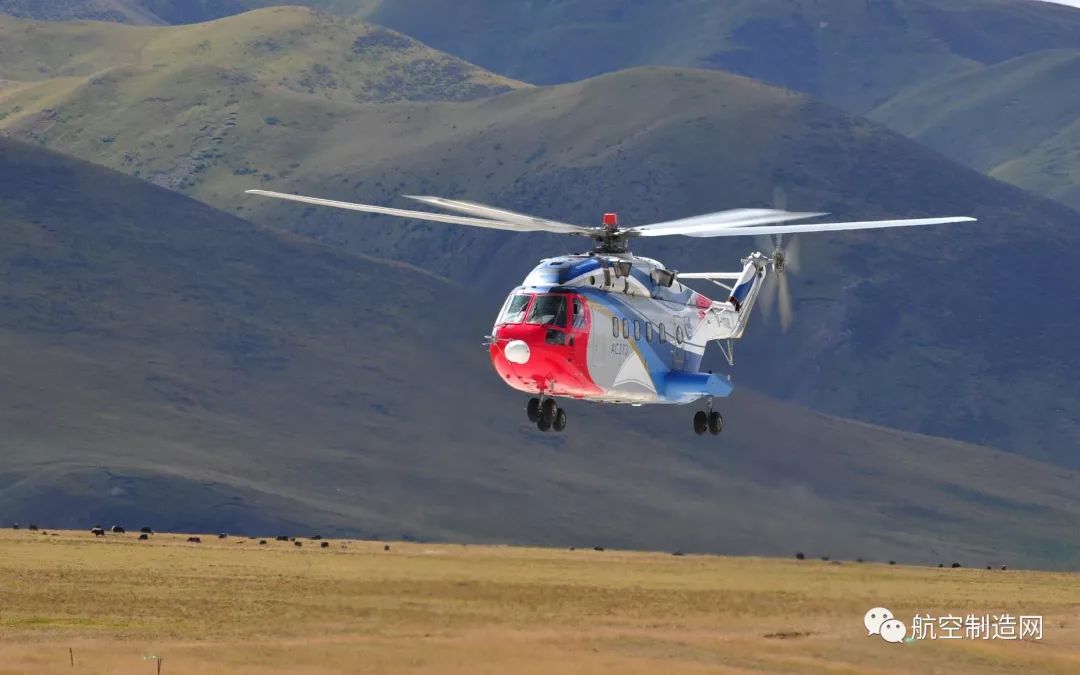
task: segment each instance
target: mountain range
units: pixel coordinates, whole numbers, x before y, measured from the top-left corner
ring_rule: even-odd
[[[494,307],[542,255],[563,252],[575,242],[391,221],[261,200],[242,192],[259,187],[361,201],[393,204],[400,194],[431,194],[472,199],[575,222],[594,222],[604,210],[618,210],[628,224],[668,219],[735,206],[768,206],[776,186],[783,187],[792,208],[852,218],[976,215],[981,223],[907,232],[806,236],[807,271],[793,286],[800,320],[792,334],[758,326],[742,351],[734,374],[769,394],[835,414],[936,435],[954,437],[1076,465],[1080,406],[1071,348],[1077,325],[1041,287],[1066,295],[1080,291],[1068,257],[1076,255],[1078,213],[970,171],[888,130],[802,95],[715,70],[640,68],[563,85],[533,88],[442,56],[450,70],[428,67],[441,57],[395,33],[294,8],[270,8],[195,27],[138,28],[101,24],[30,23],[44,34],[0,41],[9,72],[28,76],[48,63],[48,78],[0,92],[0,130],[189,194],[234,214],[357,251],[409,262],[469,285]],[[753,242],[662,241],[639,250],[687,272],[734,268]],[[433,73],[413,101],[368,94],[397,80],[386,72],[418,61]],[[356,53],[353,45],[371,35],[402,44]],[[323,84],[309,88],[312,52],[329,74]],[[49,46],[74,40],[86,46],[75,59]],[[1004,295],[1017,298],[1021,311],[1002,311]],[[477,86],[506,93],[473,99]],[[1049,249],[1064,257],[1053,265],[1042,264]],[[105,40],[114,31],[134,33],[126,40]],[[1032,282],[1014,270],[1039,269]],[[259,47],[276,44],[273,59]]]
[[[1070,125],[1057,112],[1075,105],[1071,90],[1056,85],[1073,71],[1072,43],[1041,11],[994,0],[964,0],[958,14],[920,2],[867,4],[867,11],[893,7],[909,27],[879,35],[881,59],[909,48],[888,40],[936,26],[926,57],[941,79],[919,79],[920,69],[896,64],[862,89],[843,78],[845,48],[825,48],[811,92],[832,102],[716,69],[731,63],[694,62],[698,67],[638,67],[563,84],[505,66],[491,72],[390,29],[303,8],[277,7],[236,15],[241,3],[0,2],[0,10],[72,18],[82,5],[134,25],[0,20],[0,227],[6,239],[3,294],[5,463],[0,467],[0,515],[80,526],[86,521],[149,518],[159,527],[260,531],[312,527],[353,535],[779,553],[796,549],[927,562],[964,556],[1051,566],[1073,565],[1080,408],[1075,321],[1063,301],[1079,293],[1077,211],[980,174],[1040,176],[1046,193],[1068,202]],[[300,207],[243,195],[251,186],[401,206],[401,193],[464,197],[585,224],[614,209],[628,225],[739,206],[769,206],[778,187],[794,210],[831,211],[836,219],[975,214],[980,222],[902,232],[842,233],[803,237],[803,275],[792,279],[798,320],[789,334],[756,317],[731,369],[737,386],[721,443],[689,435],[689,411],[573,406],[569,435],[540,435],[525,422],[520,400],[492,376],[480,343],[504,294],[540,259],[578,244],[547,235],[515,236]],[[526,23],[514,49],[548,41],[573,55],[579,28],[651,25],[660,36],[684,18],[688,3],[565,3],[478,28],[472,50],[518,20]],[[636,247],[684,271],[734,270],[751,241],[669,240]],[[419,5],[341,2],[319,5],[421,33]],[[478,3],[425,3],[432,30],[478,14]],[[759,10],[809,12],[807,4],[733,3],[716,20],[742,12],[751,26]],[[583,63],[615,68],[638,63],[604,41]],[[729,60],[778,29],[766,22],[726,47]],[[826,25],[849,40],[865,18],[860,9]],[[1012,90],[1048,101],[1040,111],[1005,105]],[[948,153],[948,157],[849,111],[863,112]],[[228,16],[209,24],[173,26],[210,9]],[[972,112],[988,117],[960,137],[950,132]],[[653,39],[691,52],[707,40]],[[807,57],[792,37],[787,64]],[[1008,19],[1017,35],[1003,40],[997,26]]]
[[[430,45],[507,76],[536,84],[559,84],[631,67],[655,65],[722,69],[810,94],[855,114],[868,115],[980,171],[1080,209],[1080,166],[1075,137],[1080,108],[1066,93],[1077,90],[1075,68],[1068,69],[1059,51],[1080,50],[1080,11],[1058,4],[1028,0],[877,0],[861,4],[843,0],[742,0],[708,4],[695,0],[571,0],[555,3],[500,3],[487,0],[313,0],[286,2],[261,0],[67,0],[46,3],[27,0],[0,0],[0,10],[26,17],[50,19],[92,18],[146,24],[201,22],[271,5],[301,4],[343,16],[359,17],[398,30]],[[992,118],[996,134],[976,135]]]
[[[1080,474],[999,451],[814,414],[742,388],[724,407],[730,426],[719,439],[690,434],[689,408],[637,409],[570,404],[571,426],[564,435],[540,434],[525,419],[522,400],[497,381],[480,346],[490,310],[460,285],[409,265],[338,251],[241,220],[145,182],[35,147],[0,139],[0,233],[4,278],[0,303],[0,420],[4,461],[0,476],[0,518],[57,527],[103,522],[171,529],[406,538],[788,554],[801,549],[810,554],[930,563],[952,561],[1067,567],[1080,562],[1080,547],[1069,536],[1080,509]]]

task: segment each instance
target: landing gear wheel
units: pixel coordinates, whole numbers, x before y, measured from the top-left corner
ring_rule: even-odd
[[[712,435],[719,435],[723,429],[723,419],[720,413],[713,411],[708,416],[708,429]]]
[[[562,432],[565,430],[567,422],[567,416],[564,410],[560,408],[557,411],[552,425],[552,429],[557,432]]]
[[[542,415],[538,419],[536,423],[537,428],[542,432],[548,432],[552,427],[552,421]]]
[[[706,432],[708,425],[708,415],[703,411],[699,411],[695,413],[693,420],[693,427],[696,434],[701,435]]]
[[[547,428],[550,428],[554,422],[557,411],[557,405],[555,400],[551,398],[546,398],[540,405],[539,411],[540,415],[539,420],[545,420]]]
[[[534,423],[537,422],[540,417],[540,402],[539,398],[534,397],[529,399],[526,410],[529,421]]]

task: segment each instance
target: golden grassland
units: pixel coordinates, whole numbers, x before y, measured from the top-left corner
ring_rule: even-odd
[[[130,533],[97,538],[82,532],[43,533],[6,530],[0,536],[0,673],[155,673],[160,656],[163,673],[372,672],[504,673],[591,672],[1013,672],[1074,673],[1080,671],[1080,587],[1076,574],[939,568],[630,552],[430,544],[341,541],[294,543],[202,535],[202,544],[186,543],[186,535],[156,534],[147,542]],[[1001,613],[1045,615],[1042,641],[922,641],[893,646],[864,633],[862,615],[880,603],[907,621],[916,613]]]

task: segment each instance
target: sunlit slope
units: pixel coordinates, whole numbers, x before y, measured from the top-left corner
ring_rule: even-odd
[[[1072,565],[1080,556],[1072,534],[1080,509],[1080,479],[1074,473],[986,448],[893,431],[819,415],[741,389],[722,406],[729,425],[722,438],[692,436],[689,408],[615,408],[571,403],[568,434],[541,434],[524,419],[523,398],[498,382],[480,345],[495,307],[464,288],[404,264],[341,253],[235,219],[177,194],[37,148],[0,140],[0,298],[0,520],[83,527],[96,521],[185,529],[300,533],[315,530],[371,536],[789,554],[796,549],[819,555],[934,562],[955,558],[970,564]]]
[[[1041,51],[987,67],[980,67],[954,77],[941,79],[906,92],[871,112],[870,117],[971,166],[999,178],[1053,197],[1075,207],[1080,207],[1080,86],[1080,49]]]
[[[355,21],[335,19],[300,8],[274,8],[195,26],[151,28],[102,23],[49,23],[0,19],[0,51],[6,82],[0,82],[0,130],[148,178],[169,188],[186,189],[201,180],[205,171],[246,144],[259,145],[272,141],[258,134],[264,130],[273,135],[287,135],[290,122],[281,112],[299,104],[319,109],[306,123],[320,128],[331,122],[344,104],[406,100],[465,99],[493,94],[519,85],[428,48],[404,36]],[[288,171],[295,148],[275,143],[277,171]]]

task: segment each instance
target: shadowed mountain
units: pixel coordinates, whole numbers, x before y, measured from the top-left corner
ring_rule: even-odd
[[[38,148],[0,139],[0,451],[0,518],[77,527],[96,521],[207,531],[328,532],[375,537],[409,537],[785,554],[796,549],[835,556],[1070,566],[1080,561],[1080,547],[1070,538],[1080,511],[1080,477],[1070,471],[985,448],[894,431],[815,414],[742,390],[725,407],[731,432],[718,439],[690,434],[690,408],[631,409],[570,404],[571,425],[566,434],[540,434],[525,421],[520,398],[497,381],[479,344],[494,309],[455,284],[410,266],[345,253],[249,224],[172,192]]]
[[[64,21],[77,20],[93,20],[146,25],[162,24],[167,22],[146,8],[146,3],[139,0],[0,0],[0,12],[18,17],[42,20]]]
[[[717,3],[677,0],[537,3],[492,3],[482,1],[397,0],[381,3],[366,15],[373,21],[404,31],[426,43],[503,74],[539,84],[564,82],[639,65],[670,65],[718,68],[811,94],[860,115],[881,106],[872,117],[968,165],[1019,186],[1079,206],[1080,160],[1076,150],[1080,107],[1068,99],[1080,80],[1056,49],[1080,50],[1080,11],[1050,3],[1013,0],[876,0],[867,3],[844,0],[739,0]]]
[[[539,84],[566,82],[638,65],[669,65],[719,68],[809,93],[856,112],[865,112],[909,87],[931,79],[1049,48],[1080,47],[1080,11],[1051,4],[1012,0],[879,0],[854,3],[847,0],[732,0],[721,3],[703,3],[696,0],[592,1],[576,0],[554,3],[493,3],[482,0],[395,0],[381,3],[365,15],[373,21],[400,30],[431,45],[508,76]],[[334,6],[366,9],[370,2],[338,3]]]

